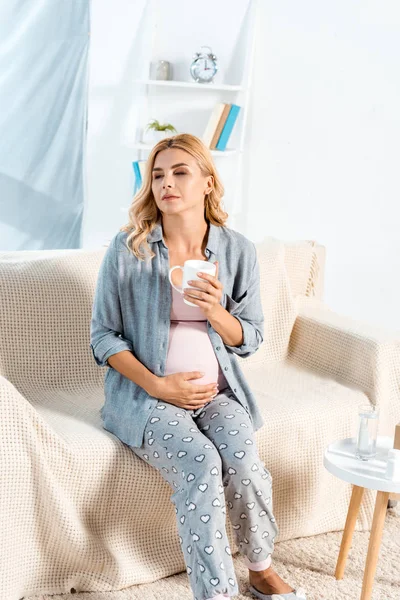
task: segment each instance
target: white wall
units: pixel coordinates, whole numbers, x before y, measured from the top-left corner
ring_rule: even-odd
[[[399,207],[400,121],[400,7],[395,0],[352,1],[284,0],[260,0],[252,96],[249,115],[248,154],[245,173],[248,183],[245,213],[236,228],[256,242],[269,235],[285,240],[315,239],[327,247],[325,300],[334,310],[400,331],[400,211]],[[106,236],[111,237],[126,219],[117,207],[129,204],[131,191],[130,152],[122,146],[127,127],[134,126],[135,116],[130,78],[135,62],[134,49],[129,45],[142,14],[137,1],[134,6],[127,0],[117,0],[111,10],[105,0],[97,0],[92,9],[91,81],[89,95],[88,200],[85,218],[84,247],[100,246]],[[221,29],[206,10],[211,39],[203,42],[212,45],[220,40]],[[193,10],[193,21],[197,18],[198,3],[180,0],[184,11]],[[179,16],[170,11],[171,23],[165,23],[166,30],[173,30]]]
[[[87,167],[87,199],[84,216],[83,239],[83,247],[90,248],[101,247],[106,239],[114,236],[126,219],[119,207],[129,205],[133,190],[133,182],[131,170],[132,153],[124,144],[125,137],[134,125],[132,108],[135,104],[132,81],[134,68],[137,61],[135,46],[136,35],[142,24],[140,19],[145,1],[114,0],[112,5],[106,0],[97,0],[91,4],[91,44],[89,56],[88,122]]]
[[[258,24],[251,144],[252,163],[249,175],[249,197],[252,203],[248,229],[257,240],[266,232],[282,239],[316,239],[327,247],[326,284],[325,299],[334,309],[353,316],[400,330],[400,212],[399,208],[400,122],[400,7],[397,1],[361,1],[337,0],[333,2],[281,0],[261,2],[261,17]]]

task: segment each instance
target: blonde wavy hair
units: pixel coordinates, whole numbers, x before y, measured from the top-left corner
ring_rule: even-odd
[[[185,133],[160,140],[152,149],[147,160],[141,188],[134,197],[128,212],[129,222],[119,229],[129,233],[126,239],[127,248],[140,260],[144,260],[147,256],[139,250],[142,243],[148,254],[150,260],[155,256],[146,239],[161,217],[161,213],[155,201],[152,189],[152,172],[157,154],[162,151],[171,148],[177,148],[185,151],[195,158],[202,174],[206,177],[212,175],[214,179],[212,191],[205,196],[204,216],[207,221],[218,226],[224,226],[229,216],[221,207],[221,201],[224,194],[224,187],[215,167],[210,150],[198,137]]]

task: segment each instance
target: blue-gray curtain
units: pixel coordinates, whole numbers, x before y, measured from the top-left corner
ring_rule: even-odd
[[[81,235],[84,198],[84,166],[87,124],[88,60],[90,21],[90,0],[8,0],[0,3],[0,250],[33,250],[81,247]]]

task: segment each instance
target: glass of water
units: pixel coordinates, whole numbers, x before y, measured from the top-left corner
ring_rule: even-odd
[[[369,405],[359,405],[358,410],[359,421],[358,422],[358,430],[356,452],[356,457],[362,460],[367,460],[376,456],[376,447],[379,417],[379,408]]]

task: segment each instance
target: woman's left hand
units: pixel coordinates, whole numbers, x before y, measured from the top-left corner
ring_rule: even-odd
[[[216,261],[216,270],[215,277],[209,274],[197,272],[197,275],[203,280],[191,280],[187,282],[190,285],[200,289],[184,288],[184,292],[183,297],[187,300],[200,307],[208,319],[212,318],[218,308],[223,295],[223,284],[218,279],[218,261]]]

